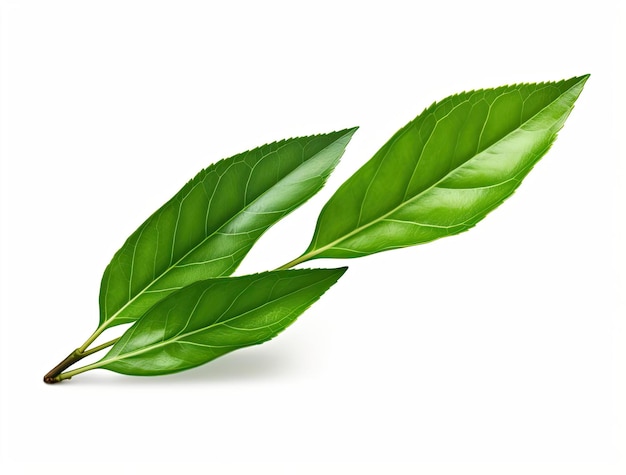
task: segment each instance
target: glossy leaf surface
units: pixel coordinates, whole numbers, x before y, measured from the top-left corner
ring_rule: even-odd
[[[350,258],[427,242],[462,232],[472,227],[513,193],[538,160],[546,153],[572,109],[588,76],[582,76],[555,83],[525,84],[468,92],[452,96],[434,104],[399,131],[376,153],[374,157],[342,185],[323,208],[310,246],[297,262],[321,257]]]
[[[136,322],[111,349],[98,366],[116,372],[133,375],[155,375],[176,372],[203,364],[231,351],[248,346],[262,343],[272,338],[287,327],[341,277],[347,268],[334,269],[313,269],[278,271],[238,277],[211,279],[194,283],[160,301]]]
[[[270,144],[217,162],[201,172],[137,229],[114,256],[104,273],[100,293],[100,325],[111,326],[134,321],[154,304],[173,292],[199,280],[229,275],[233,272],[256,241],[267,229],[319,191],[341,156],[355,129],[350,129],[324,135],[296,138]]]

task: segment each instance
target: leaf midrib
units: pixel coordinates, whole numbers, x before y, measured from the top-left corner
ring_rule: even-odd
[[[142,289],[109,318],[104,321],[100,326],[107,327],[135,301],[167,274],[197,249],[203,245],[208,240],[220,232],[223,228],[229,224],[243,212],[250,207],[261,198],[272,192],[275,187],[307,163],[325,151],[339,140],[347,135],[351,131],[347,131],[308,159],[304,161],[290,172],[278,181],[267,190],[261,194],[241,209],[238,213],[234,215],[195,246],[169,267],[148,285]],[[279,149],[270,153],[276,153]],[[133,256],[136,249],[136,245],[133,254]],[[322,175],[315,175],[319,177]],[[293,210],[293,207],[289,211]]]

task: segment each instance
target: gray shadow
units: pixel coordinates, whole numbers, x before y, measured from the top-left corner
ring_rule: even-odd
[[[188,370],[173,374],[157,376],[128,376],[104,370],[94,370],[77,376],[63,385],[128,385],[143,386],[147,385],[198,384],[207,385],[218,384],[247,383],[253,381],[271,381],[288,379],[290,374],[294,374],[293,355],[289,356],[288,351],[282,352],[266,348],[251,348],[244,350],[240,350],[222,356],[204,365]]]

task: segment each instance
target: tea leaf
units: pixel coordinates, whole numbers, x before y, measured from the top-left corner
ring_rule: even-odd
[[[115,255],[103,274],[100,295],[100,327],[108,327],[134,321],[157,302],[173,292],[199,280],[231,274],[261,235],[272,225],[299,206],[320,190],[341,156],[356,128],[323,135],[295,138],[269,144],[215,163],[202,171],[135,231]]]
[[[156,304],[127,331],[102,360],[92,366],[132,375],[156,375],[176,372],[203,364],[231,351],[248,346],[262,343],[274,337],[288,326],[342,276],[346,268],[334,269],[313,269],[277,271],[239,277],[211,279],[194,283],[170,295]]]
[[[327,203],[320,214],[311,244],[304,254],[284,267],[315,258],[350,258],[413,245],[460,233],[472,227],[513,193],[538,160],[547,152],[567,118],[588,77],[582,76],[555,83],[525,84],[473,91],[452,96],[434,104],[398,132],[359,170],[340,187]]]

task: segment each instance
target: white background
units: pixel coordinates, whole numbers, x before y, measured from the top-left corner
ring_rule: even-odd
[[[626,474],[625,255],[625,196],[624,109],[626,8],[618,2],[385,2],[4,1],[1,10],[1,285],[0,470],[3,474],[268,473]],[[350,261],[315,261],[315,265],[351,265],[343,279],[280,337],[268,344],[234,353],[196,370],[160,378],[133,378],[97,370],[52,387],[42,384],[41,376],[95,330],[100,277],[109,259],[133,230],[199,170],[216,160],[273,140],[361,126],[324,191],[265,235],[240,268],[238,274],[271,269],[298,255],[309,243],[318,211],[334,190],[398,129],[434,101],[463,90],[528,81],[557,80],[587,73],[592,75],[555,145],[512,198],[469,233],[421,246]]]

